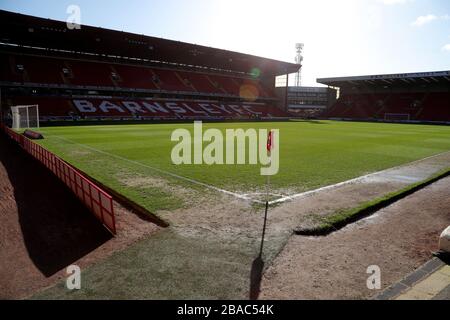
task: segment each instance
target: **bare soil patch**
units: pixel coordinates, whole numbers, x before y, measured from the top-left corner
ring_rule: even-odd
[[[118,236],[113,237],[81,203],[62,182],[42,165],[10,141],[0,133],[0,289],[0,299],[17,299],[24,298],[43,288],[50,286],[66,276],[65,269],[68,265],[78,264],[82,269],[104,258],[157,231],[158,227],[141,219],[116,203],[115,207]]]
[[[368,266],[377,265],[381,268],[382,290],[397,281],[418,267],[431,257],[431,252],[437,250],[438,236],[450,223],[450,182],[450,178],[446,178],[392,205],[381,210],[374,215],[349,226],[326,237],[310,237],[292,236],[283,250],[264,275],[260,298],[267,299],[354,299],[369,298],[378,292],[367,289],[366,282],[368,275],[366,271]]]

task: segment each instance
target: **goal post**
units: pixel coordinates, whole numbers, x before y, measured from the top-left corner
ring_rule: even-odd
[[[39,105],[20,105],[18,106],[11,106],[12,124],[12,128],[16,130],[20,129],[29,128],[39,128]]]

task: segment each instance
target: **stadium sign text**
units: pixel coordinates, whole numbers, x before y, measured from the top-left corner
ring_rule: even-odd
[[[133,114],[146,115],[166,115],[172,113],[181,116],[218,116],[249,115],[262,116],[262,112],[252,109],[258,105],[235,104],[228,104],[197,102],[169,101],[161,101],[145,100],[129,101],[125,100],[121,101],[100,100],[74,99],[73,103],[80,113],[93,114],[99,113],[110,114],[122,114],[126,115],[127,111]]]
[[[270,148],[268,141],[269,133],[267,129],[249,129],[244,131],[243,129],[226,129],[224,135],[221,130],[212,128],[208,129],[203,132],[203,126],[201,120],[194,122],[193,138],[190,131],[186,129],[177,129],[172,132],[171,141],[178,142],[173,148],[171,154],[172,163],[176,165],[200,165],[204,164],[209,165],[246,165],[244,164],[256,165],[261,164],[260,174],[264,176],[272,176],[277,174],[279,170],[279,129],[271,130]]]

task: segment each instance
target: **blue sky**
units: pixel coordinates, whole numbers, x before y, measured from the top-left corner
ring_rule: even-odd
[[[426,71],[450,70],[450,0],[250,0],[111,0],[107,1],[63,0],[0,0],[1,9],[65,21],[68,16],[66,9],[71,3],[81,8],[81,23],[205,45],[294,62],[296,42],[305,42],[305,56],[303,72],[304,85],[314,85],[317,77]]]

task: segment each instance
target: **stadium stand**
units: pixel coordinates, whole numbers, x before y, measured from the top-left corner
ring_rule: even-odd
[[[450,122],[450,70],[449,71],[435,72],[391,75],[382,75],[338,78],[318,79],[318,82],[336,88],[340,88],[340,98],[322,114],[321,118],[334,118],[364,120],[414,121],[433,122]]]
[[[39,104],[40,121],[106,119],[238,119],[290,117],[282,108],[280,100],[273,89],[276,76],[298,71],[299,65],[233,52],[151,37],[86,26],[73,30],[67,29],[66,23],[4,11],[0,11],[0,67],[0,79],[3,116],[9,106],[21,104]]]
[[[417,119],[421,120],[440,121],[444,119],[450,122],[450,93],[440,92],[429,93],[423,100],[423,104],[417,114]]]

